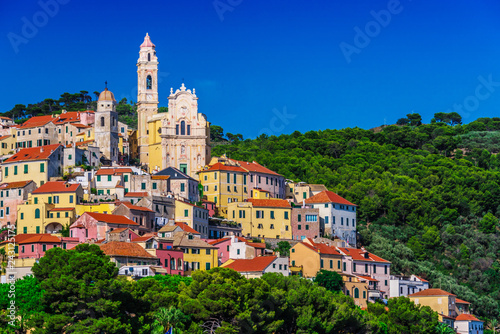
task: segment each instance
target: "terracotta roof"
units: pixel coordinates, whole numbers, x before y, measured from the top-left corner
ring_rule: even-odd
[[[351,256],[353,260],[361,261],[378,262],[390,263],[392,262],[388,261],[369,252],[361,249],[351,248],[340,247],[336,247],[339,251],[346,255]],[[365,254],[368,254],[368,258],[365,257]]]
[[[176,225],[166,225],[162,227],[158,232],[172,232],[176,230],[177,229],[183,230],[182,229],[182,228]]]
[[[227,171],[242,172],[246,172],[248,171],[240,167],[234,166],[227,166],[221,163],[217,163],[207,168],[209,169],[202,170],[201,172],[218,170],[221,171]]]
[[[197,237],[196,237],[190,239],[188,235],[190,234],[187,232],[178,232],[174,234],[174,238],[173,245],[175,247],[198,248],[203,248],[216,249],[218,248],[204,241]]]
[[[0,141],[5,139],[11,137],[11,135],[5,135],[0,137]]]
[[[482,321],[476,318],[476,317],[471,314],[459,314],[455,319],[455,321]]]
[[[128,228],[116,228],[114,229],[108,233],[112,234],[115,234],[120,233],[126,230],[128,230]]]
[[[18,241],[18,244],[39,243],[60,243],[61,239],[58,237],[51,234],[32,234],[31,236],[21,241]]]
[[[408,295],[408,297],[428,296],[455,296],[455,295],[446,291],[439,289],[427,289]]]
[[[234,162],[236,162],[243,168],[251,172],[255,172],[259,173],[270,174],[278,176],[282,176],[281,175],[265,167],[254,161],[253,162],[237,161],[239,160],[228,159]]]
[[[101,92],[99,96],[98,101],[114,101],[116,102],[115,98],[113,93],[107,89],[107,86],[104,91]]]
[[[288,201],[281,199],[254,199],[253,198],[246,200],[249,202],[255,207],[276,207],[287,208],[291,208],[290,204]]]
[[[460,304],[472,304],[468,302],[457,298],[455,299],[455,303]]]
[[[415,277],[417,277],[420,281],[424,282],[428,282],[428,280],[426,280],[420,277],[415,275]]]
[[[122,204],[129,208],[129,209],[134,210],[140,211],[155,212],[152,210],[148,209],[148,208],[135,205],[134,205],[129,202],[122,202],[119,204]]]
[[[152,179],[155,180],[166,180],[170,178],[170,176],[166,175],[152,175]]]
[[[125,242],[113,241],[106,243],[99,246],[104,253],[109,256],[115,257],[116,256],[130,257],[156,259],[156,257],[152,255],[139,245],[135,243]]]
[[[227,265],[222,265],[226,268],[230,268],[238,272],[263,272],[266,268],[270,266],[272,262],[278,258],[275,256],[263,256],[250,259],[239,259],[235,260]]]
[[[50,115],[46,115],[42,116],[38,116],[32,117],[30,118],[17,128],[21,130],[30,128],[43,126],[53,121],[55,119]]]
[[[78,128],[91,128],[91,126],[89,126],[82,124],[79,123],[75,124],[71,124],[74,126]]]
[[[6,163],[32,160],[34,161],[39,160],[44,160],[49,159],[50,155],[58,148],[63,146],[59,144],[54,144],[52,145],[48,145],[39,147],[27,148],[22,149],[17,153],[12,156],[8,159],[3,162]]]
[[[357,205],[350,202],[335,193],[331,191],[323,191],[305,200],[305,203],[333,203],[349,205],[353,206],[357,206]]]
[[[145,197],[149,196],[149,193],[147,192],[127,192],[129,193],[125,194],[125,197]]]
[[[66,112],[58,115],[53,121],[56,125],[58,125],[68,123],[76,122],[80,121],[80,112],[76,111],[71,111],[73,112]]]
[[[222,242],[226,241],[230,241],[232,239],[229,237],[225,237],[227,238],[223,238],[212,240],[208,240],[207,242],[212,245],[215,245]]]
[[[133,242],[143,242],[156,237],[155,235],[143,235],[145,236],[141,236],[131,241]]]
[[[85,140],[87,141],[77,142],[76,141],[75,146],[80,146],[89,144],[94,142],[94,140]]]
[[[97,220],[97,221],[112,224],[117,224],[134,225],[138,225],[137,223],[124,216],[119,215],[115,215],[98,213],[88,212],[83,213],[86,214]]]
[[[19,234],[13,237],[15,243],[26,243],[25,241],[40,235],[41,234]],[[10,243],[12,241],[10,240],[4,240],[6,241],[2,241],[0,244]]]
[[[29,184],[30,183],[34,181],[30,180],[27,180],[25,181],[19,181],[15,182],[5,183],[0,184],[0,190],[10,189],[17,188],[22,188]]]
[[[107,168],[105,169],[99,169],[96,173],[96,175],[120,175],[126,173],[133,173],[132,169],[128,168]]]
[[[77,183],[71,184],[64,181],[50,181],[45,183],[41,186],[35,190],[34,189],[33,194],[52,193],[53,193],[76,192],[79,187],[81,187],[81,184]]]
[[[377,282],[379,281],[375,279],[368,276],[365,276],[357,275],[357,277],[370,281],[374,281]]]
[[[50,211],[71,211],[75,209],[73,208],[54,208],[52,209],[48,210]]]
[[[246,242],[247,245],[255,248],[259,248],[264,249],[266,248],[265,243],[258,243]]]
[[[200,234],[199,232],[195,230],[185,223],[183,222],[175,222],[175,225],[181,228],[183,231],[188,232],[194,234]]]
[[[1,116],[0,115],[0,119],[8,120],[12,120],[12,119],[7,117]]]
[[[311,238],[307,238],[308,242],[304,242],[301,244],[304,244],[310,248],[321,254],[337,255],[341,256],[342,254],[335,248],[323,243],[315,243]]]
[[[200,209],[207,210],[207,209],[201,206],[196,205],[185,201],[179,200],[176,199],[175,202],[177,202],[191,206],[196,207]]]

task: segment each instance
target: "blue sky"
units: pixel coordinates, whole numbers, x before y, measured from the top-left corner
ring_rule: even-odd
[[[160,106],[167,106],[170,87],[179,88],[183,80],[188,88],[196,88],[200,111],[207,115],[209,121],[223,127],[225,131],[253,138],[262,133],[275,134],[332,128],[337,129],[357,126],[368,129],[385,123],[390,124],[410,112],[419,112],[427,123],[435,113],[461,107],[465,123],[480,117],[500,117],[500,4],[497,0],[455,1],[394,0],[292,1],[209,0],[205,1],[127,1],[29,0],[2,2],[0,6],[0,60],[2,64],[0,111],[10,110],[17,103],[27,104],[58,97],[64,92],[101,91],[106,80],[115,97],[136,100],[136,63],[140,46],[147,31],[155,44],[160,63]],[[35,23],[36,32],[27,28]]]

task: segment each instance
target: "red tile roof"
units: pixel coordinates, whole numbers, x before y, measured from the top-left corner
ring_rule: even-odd
[[[53,122],[57,125],[68,123],[79,122],[80,120],[80,112],[76,111],[72,111],[74,112],[66,112],[59,115],[55,118]]]
[[[12,120],[12,119],[7,117],[1,116],[0,115],[0,119],[8,120]]]
[[[455,303],[460,304],[472,304],[468,302],[460,299],[456,298]]]
[[[24,241],[28,240],[41,234],[19,234],[13,237],[16,244],[17,243],[24,243]],[[2,241],[0,244],[3,244],[11,242],[11,240],[4,240],[6,241]]]
[[[48,210],[50,211],[71,211],[75,209],[73,208],[54,208],[52,209]]]
[[[129,257],[144,258],[155,259],[156,257],[152,255],[139,245],[135,243],[125,242],[112,241],[107,243],[99,245],[101,249],[106,255],[114,257],[117,256]]]
[[[350,202],[335,193],[331,191],[323,191],[305,200],[306,203],[333,203],[357,206],[357,205]]]
[[[76,192],[79,187],[81,187],[81,184],[77,183],[71,184],[64,181],[49,181],[44,184],[35,190],[34,189],[33,194],[54,193]]]
[[[97,220],[97,221],[112,224],[117,224],[134,225],[138,225],[137,223],[124,216],[119,215],[115,215],[98,213],[88,212],[83,213],[86,214]]]
[[[275,256],[262,256],[251,259],[238,259],[233,262],[229,264],[224,266],[224,267],[232,269],[238,272],[263,272],[266,268],[270,266],[272,262],[278,258]]]
[[[225,237],[227,238],[223,238],[212,240],[207,240],[208,243],[212,245],[214,245],[218,244],[222,242],[229,241],[231,241],[231,238],[229,237]]]
[[[281,199],[254,199],[253,198],[246,200],[249,202],[255,207],[276,207],[287,208],[291,208],[290,204],[288,201]]]
[[[29,118],[28,120],[18,127],[18,129],[26,129],[30,128],[43,126],[53,121],[55,119],[50,115],[46,115],[42,116],[37,116]]]
[[[125,197],[145,197],[149,196],[149,193],[147,192],[127,192],[129,193],[125,194]]]
[[[455,321],[478,321],[482,322],[482,321],[478,319],[474,316],[471,314],[459,314],[455,319]]]
[[[369,281],[373,281],[377,282],[379,281],[375,279],[368,276],[365,276],[357,275],[358,277]]]
[[[202,170],[202,172],[209,171],[219,170],[220,171],[227,171],[242,172],[246,172],[248,171],[240,167],[234,166],[227,166],[221,163],[217,163],[207,168],[209,169]]]
[[[27,148],[22,149],[17,153],[12,156],[8,159],[3,162],[6,163],[32,160],[34,161],[39,160],[44,160],[49,159],[50,155],[58,148],[63,146],[59,144],[54,144],[52,145],[48,145],[39,147]]]
[[[155,212],[152,210],[148,209],[148,208],[135,205],[134,205],[129,202],[122,202],[118,204],[116,205],[118,205],[122,204],[129,208],[129,209],[134,210],[140,211]]]
[[[195,230],[185,223],[183,222],[175,222],[175,225],[181,228],[183,231],[194,234],[200,234],[199,232]]]
[[[11,135],[3,135],[5,136],[1,136],[0,139],[0,140],[4,140],[5,139],[11,137]]]
[[[428,296],[455,296],[455,295],[446,291],[439,289],[427,289],[408,295],[408,297]]]
[[[120,233],[126,230],[128,230],[128,228],[116,228],[109,232],[111,234],[114,233],[112,234]]]
[[[228,159],[235,162],[236,162],[243,168],[251,172],[255,172],[259,173],[270,174],[278,176],[282,176],[281,175],[265,167],[254,161],[253,162],[237,161],[239,160]]]
[[[15,182],[5,183],[0,184],[0,190],[10,189],[17,188],[22,188],[29,184],[30,183],[34,181],[30,180],[27,180],[25,181],[19,181]]]
[[[105,169],[99,169],[96,173],[96,175],[120,175],[126,173],[133,173],[132,169],[128,168],[107,168]]]
[[[134,242],[143,242],[156,237],[155,235],[150,235],[149,234],[142,236],[138,237],[131,241]]]
[[[21,241],[18,241],[18,244],[41,243],[60,243],[61,239],[58,237],[51,234],[32,234],[31,236]]]
[[[71,124],[74,126],[78,128],[83,128],[83,129],[87,128],[91,128],[91,126],[89,126],[82,124],[78,123],[76,124]]]
[[[152,175],[152,179],[155,180],[166,180],[170,178],[170,176],[166,175]]]
[[[415,275],[415,277],[417,277],[420,281],[424,282],[428,282],[428,280],[426,280],[420,277]]]
[[[351,256],[353,260],[361,261],[378,262],[391,263],[391,262],[384,259],[375,255],[372,253],[365,251],[361,249],[351,248],[337,247],[338,250],[346,255]],[[365,257],[365,254],[368,254],[368,257]]]
[[[87,141],[77,142],[76,141],[75,146],[80,146],[89,144],[94,142],[94,140],[85,140]]]
[[[315,243],[311,238],[307,238],[307,242],[302,242],[302,244],[315,251],[321,254],[336,255],[341,256],[342,254],[334,247],[329,246],[329,245],[321,243]]]

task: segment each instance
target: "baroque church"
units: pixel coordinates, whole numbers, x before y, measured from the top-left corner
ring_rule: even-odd
[[[210,124],[204,114],[198,112],[198,105],[195,90],[186,89],[183,82],[180,88],[174,91],[171,87],[168,99],[168,112],[158,113],[159,98],[158,93],[158,59],[156,54],[155,47],[147,33],[140,47],[139,58],[137,64],[138,86],[137,108],[138,120],[136,136],[137,136],[137,155],[141,164],[148,166],[148,171],[154,173],[169,167],[174,167],[194,178],[198,179],[197,171],[201,170],[211,160],[210,131]],[[118,117],[116,111],[116,101],[113,94],[106,88],[99,96],[94,127],[96,144],[100,147],[104,157],[114,163],[118,162]]]

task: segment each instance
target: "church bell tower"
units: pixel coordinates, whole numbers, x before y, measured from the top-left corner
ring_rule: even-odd
[[[151,41],[147,33],[140,47],[139,58],[137,63],[138,83],[137,111],[138,115],[138,144],[140,164],[149,164],[149,160],[148,153],[149,149],[148,144],[149,144],[148,121],[151,117],[158,112],[158,64],[158,60],[156,55],[155,46]]]

